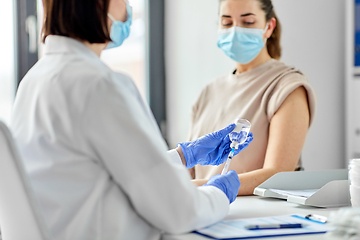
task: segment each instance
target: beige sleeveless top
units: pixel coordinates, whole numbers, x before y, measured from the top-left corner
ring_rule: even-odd
[[[193,107],[192,112],[190,132],[190,141],[204,135],[221,129],[234,122],[235,118],[244,118],[249,120],[252,124],[251,131],[254,135],[254,140],[246,149],[234,157],[229,169],[235,170],[238,174],[259,169],[263,167],[268,142],[268,132],[271,119],[288,95],[298,87],[303,86],[307,92],[310,114],[310,122],[312,121],[315,109],[315,95],[305,76],[298,70],[292,67],[287,66],[283,63],[274,59],[272,59],[267,62],[255,68],[237,75],[231,73],[216,79],[206,86],[200,95]],[[223,168],[223,164],[218,166],[203,166],[199,165],[195,166],[195,179],[207,179],[216,174],[220,174]],[[300,159],[297,167],[302,165]]]

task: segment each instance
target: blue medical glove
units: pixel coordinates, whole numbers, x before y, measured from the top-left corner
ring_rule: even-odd
[[[214,186],[218,188],[224,192],[228,198],[230,202],[230,204],[235,201],[236,197],[237,197],[240,185],[240,181],[236,171],[232,170],[231,170],[226,173],[227,174],[221,175],[216,175],[210,178],[210,180],[203,186],[210,186],[208,185]]]
[[[228,155],[231,150],[230,146],[231,142],[229,137],[229,133],[232,132],[236,125],[232,124],[225,128],[216,132],[208,134],[197,139],[191,142],[186,142],[177,144],[182,148],[186,162],[186,167],[191,168],[198,164],[203,165],[219,165],[226,161]],[[234,156],[247,147],[253,139],[253,134],[249,133],[246,141],[237,148],[234,152]]]

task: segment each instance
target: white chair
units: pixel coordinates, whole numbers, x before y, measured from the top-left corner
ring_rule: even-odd
[[[16,148],[12,137],[8,128],[0,120],[0,225],[2,240],[48,240],[52,239],[40,215],[35,198],[31,190]]]

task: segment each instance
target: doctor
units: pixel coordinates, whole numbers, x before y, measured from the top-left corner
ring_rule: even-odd
[[[218,165],[224,162],[229,151],[230,141],[228,135],[236,126],[231,125],[217,132],[206,135],[191,142],[180,143],[178,149],[167,152],[167,147],[163,140],[149,108],[143,102],[132,80],[127,76],[114,72],[101,62],[99,56],[106,47],[119,47],[129,34],[131,19],[131,7],[123,0],[43,0],[45,19],[43,30],[43,39],[45,43],[45,55],[27,74],[22,81],[17,94],[12,115],[11,128],[21,153],[28,174],[46,224],[54,239],[88,240],[141,239],[153,240],[160,239],[162,233],[184,233],[212,224],[220,220],[228,213],[229,203],[235,200],[240,184],[238,177],[234,171],[222,176],[218,175],[212,178],[202,187],[196,187],[191,183],[189,174],[181,162],[189,169],[198,164]],[[251,135],[236,153],[242,150],[253,140]]]

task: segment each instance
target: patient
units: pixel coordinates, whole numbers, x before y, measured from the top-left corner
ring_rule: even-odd
[[[301,70],[286,65],[280,61],[281,53],[280,41],[281,27],[273,8],[271,0],[220,0],[220,6],[218,46],[225,54],[236,62],[235,70],[210,82],[201,93],[194,105],[192,111],[190,135],[191,140],[208,133],[221,129],[238,118],[248,119],[252,124],[251,130],[254,135],[254,141],[248,148],[233,158],[229,169],[237,171],[241,184],[238,195],[249,195],[253,193],[254,188],[278,172],[300,170],[301,166],[300,156],[307,132],[315,112],[315,94]],[[203,185],[211,176],[221,173],[224,164],[217,166],[204,166],[198,165],[190,170],[196,185]]]

